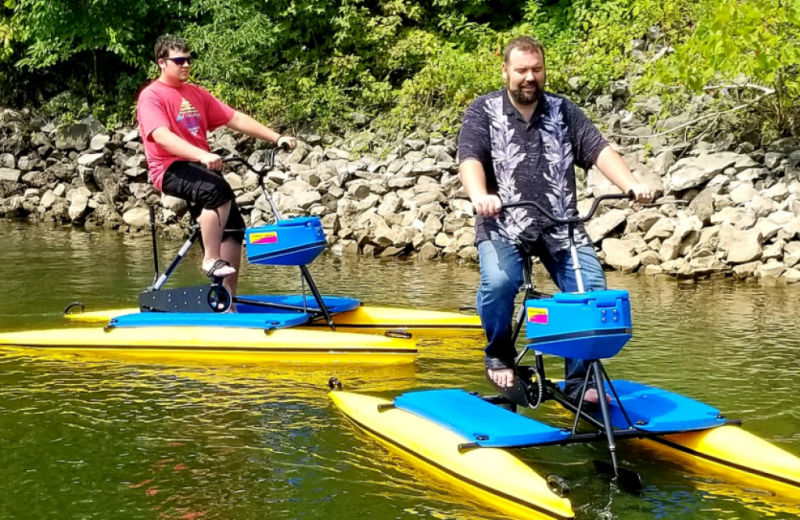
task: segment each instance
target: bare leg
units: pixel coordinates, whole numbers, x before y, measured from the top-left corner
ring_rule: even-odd
[[[229,262],[231,267],[235,269],[235,272],[223,279],[223,284],[230,292],[232,297],[236,296],[239,274],[241,263],[242,243],[235,239],[230,237],[221,243],[221,258]],[[236,305],[232,304],[229,312],[236,312]]]
[[[207,209],[203,209],[198,219],[200,225],[204,249],[203,269],[206,271],[211,268],[215,260],[222,258],[221,249],[222,238],[225,224],[227,221],[230,209],[232,203],[228,202],[214,210]],[[236,272],[236,268],[226,266],[216,270],[215,275],[222,277],[230,276]]]

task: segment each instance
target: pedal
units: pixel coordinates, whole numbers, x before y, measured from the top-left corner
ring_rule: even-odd
[[[494,388],[506,399],[515,405],[527,408],[529,405],[527,387],[522,381],[522,377],[515,370],[514,377],[514,384],[510,387],[502,387],[496,384],[490,377],[487,368],[485,375]]]
[[[213,283],[209,285],[201,285],[164,290],[146,291],[139,295],[140,312],[165,312],[202,313],[223,312],[229,308],[232,302],[230,292],[220,283]]]
[[[210,286],[210,290],[207,297],[207,302],[211,310],[216,313],[226,312],[231,306],[233,302],[232,294],[230,292],[223,284],[223,278],[217,277],[212,277],[212,282]]]

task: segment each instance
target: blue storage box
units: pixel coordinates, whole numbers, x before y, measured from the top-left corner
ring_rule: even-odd
[[[307,265],[315,260],[327,247],[327,243],[320,219],[316,217],[299,217],[280,221],[276,224],[255,228],[246,229],[246,245],[248,262],[254,264],[293,266]]]
[[[632,336],[632,327],[629,292],[620,290],[608,290],[583,293],[558,293],[551,299],[539,299],[525,301],[527,319],[526,328],[527,345],[532,349],[545,353],[567,358],[591,360],[609,358],[615,356]]]

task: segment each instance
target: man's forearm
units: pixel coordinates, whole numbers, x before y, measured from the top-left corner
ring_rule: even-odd
[[[479,161],[475,160],[466,160],[459,166],[460,175],[460,179],[468,195],[473,202],[479,198],[487,195],[486,178],[483,167]]]
[[[199,162],[204,155],[208,152],[189,143],[184,140],[165,127],[160,127],[153,131],[152,137],[155,142],[165,150],[171,154],[182,157],[195,162]]]
[[[240,112],[236,112],[226,126],[234,130],[264,141],[275,143],[280,138],[280,134],[272,130],[250,117]]]
[[[605,177],[618,187],[626,194],[637,182],[627,165],[619,154],[613,150],[610,146],[606,146],[601,152],[597,158],[595,164]]]

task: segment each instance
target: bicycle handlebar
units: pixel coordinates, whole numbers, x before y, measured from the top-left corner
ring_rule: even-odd
[[[289,152],[289,147],[285,142],[283,145],[268,149],[267,154],[267,162],[264,168],[259,171],[245,159],[241,157],[228,157],[221,160],[225,164],[240,162],[247,166],[252,171],[262,177],[266,171],[271,170],[274,166],[275,155],[280,148]]]
[[[574,224],[588,221],[595,213],[598,208],[600,203],[606,200],[633,200],[634,196],[631,192],[627,194],[610,194],[602,195],[595,200],[592,206],[586,215],[568,218],[560,218],[553,215],[546,209],[536,202],[532,201],[522,201],[507,203],[503,203],[503,208],[510,208],[526,206],[534,206],[548,218],[554,222],[561,224]]]
[[[278,208],[264,182],[266,172],[270,170],[274,167],[274,163],[275,155],[280,147],[289,152],[289,147],[284,142],[283,146],[270,148],[267,153],[267,164],[259,171],[242,157],[230,157],[222,160],[223,163],[228,163],[241,162],[258,175],[259,181],[265,197],[278,222],[282,219]]]

